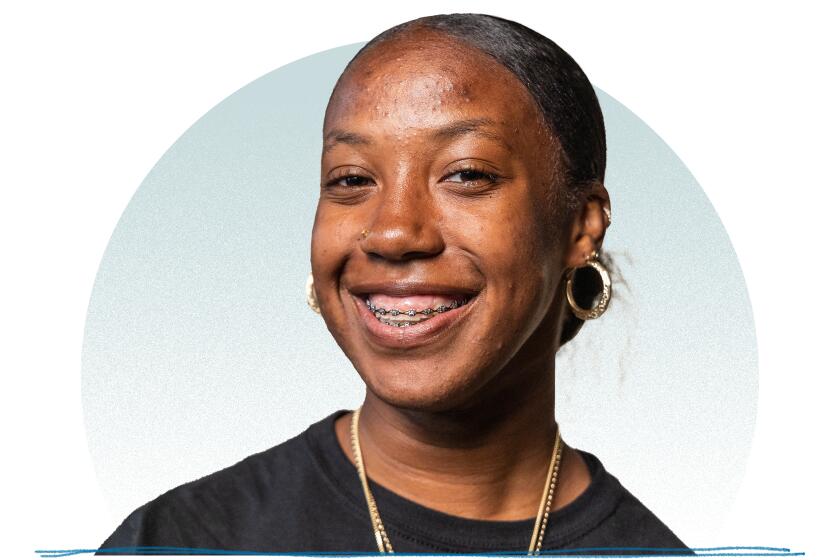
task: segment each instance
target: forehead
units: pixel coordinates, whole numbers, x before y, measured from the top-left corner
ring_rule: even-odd
[[[325,135],[333,128],[375,128],[384,135],[401,136],[444,126],[456,119],[483,119],[492,121],[508,135],[513,137],[541,129],[543,121],[535,102],[523,84],[506,68],[487,54],[438,32],[420,30],[380,43],[361,55],[344,75],[337,86],[325,115],[324,128]]]

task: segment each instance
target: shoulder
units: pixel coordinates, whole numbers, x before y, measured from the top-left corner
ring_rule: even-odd
[[[575,547],[612,547],[626,549],[623,553],[632,554],[641,548],[666,549],[675,549],[684,554],[690,550],[670,528],[612,475],[593,454],[580,451],[593,474],[593,481],[597,479],[598,496],[590,496],[591,500],[599,502],[603,509],[596,523],[591,525],[587,534],[581,535]],[[596,510],[602,508],[592,507]]]
[[[287,517],[303,507],[305,494],[320,484],[319,468],[314,457],[310,440],[324,431],[338,413],[334,413],[296,436],[274,447],[252,455],[228,467],[196,480],[181,485],[168,491],[133,511],[99,548],[99,553],[114,554],[138,552],[138,547],[167,547],[213,549],[248,548],[255,543],[249,542],[249,533],[264,528],[266,521],[281,510]]]

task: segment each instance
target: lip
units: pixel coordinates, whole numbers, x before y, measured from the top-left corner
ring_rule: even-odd
[[[350,292],[367,338],[375,344],[392,349],[406,349],[419,347],[428,344],[452,331],[471,311],[481,292],[460,287],[405,281],[399,282],[356,285]],[[407,296],[416,294],[431,295],[445,295],[466,296],[470,299],[466,304],[407,327],[395,327],[380,322],[368,308],[365,302],[366,295],[371,293],[377,293],[392,296]]]
[[[398,297],[421,294],[426,295],[442,295],[467,296],[471,298],[478,294],[480,290],[458,286],[420,281],[412,279],[405,279],[385,282],[364,282],[354,283],[349,290],[355,297],[375,293]]]

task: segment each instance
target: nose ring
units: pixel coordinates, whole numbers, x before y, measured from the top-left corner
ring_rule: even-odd
[[[366,239],[366,237],[368,237],[370,233],[370,230],[366,229],[363,229],[360,234],[361,239]]]

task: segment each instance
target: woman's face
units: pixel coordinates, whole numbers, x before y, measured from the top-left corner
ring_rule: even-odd
[[[450,410],[465,407],[499,387],[553,361],[559,329],[560,279],[567,265],[568,228],[558,226],[558,209],[551,202],[558,165],[554,141],[526,89],[509,71],[483,53],[441,35],[422,30],[382,44],[365,53],[343,77],[326,111],[321,172],[321,193],[313,230],[311,259],[315,288],[326,325],[375,396],[393,405],[424,410]]]

